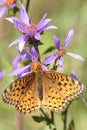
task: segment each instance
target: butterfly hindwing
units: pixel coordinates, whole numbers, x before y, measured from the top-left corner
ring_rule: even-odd
[[[59,73],[55,72],[45,72],[43,78],[44,76],[43,84],[44,88],[43,86],[43,102],[42,102],[44,105],[46,107],[54,111],[54,110],[58,110],[58,109],[62,110],[66,109],[71,101],[76,98],[80,96],[85,90],[84,85],[82,84],[78,81],[74,79],[69,76]]]

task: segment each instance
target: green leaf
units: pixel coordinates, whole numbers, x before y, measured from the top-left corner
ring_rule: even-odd
[[[32,116],[33,120],[37,122],[41,122],[46,120],[46,118],[41,116]]]
[[[56,47],[52,46],[48,48],[47,48],[45,52],[42,54],[46,54],[56,49],[54,48]]]

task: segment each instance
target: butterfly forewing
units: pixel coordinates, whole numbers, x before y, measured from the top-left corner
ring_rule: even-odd
[[[76,98],[80,96],[85,90],[84,85],[82,84],[78,81],[66,75],[60,73],[54,72],[45,72],[43,78],[44,79],[43,82],[43,102],[42,102],[45,107],[50,109],[54,111],[54,110],[58,110],[58,109],[62,110],[66,109],[71,101]]]
[[[20,111],[26,113],[26,112],[30,112],[34,110],[40,106],[40,104],[37,91],[38,90],[34,91],[36,89],[35,86],[36,88],[35,83],[35,73],[32,73],[30,74],[18,79],[9,85],[9,86],[3,93],[2,97],[4,101],[13,105]]]

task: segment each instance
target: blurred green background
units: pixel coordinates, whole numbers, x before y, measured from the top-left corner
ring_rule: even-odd
[[[44,13],[48,13],[47,17],[52,19],[51,25],[52,24],[59,26],[57,30],[46,31],[41,40],[44,44],[40,48],[42,59],[43,59],[48,55],[43,55],[43,53],[49,46],[53,46],[54,45],[53,36],[55,34],[60,38],[62,46],[63,44],[66,36],[69,30],[69,29],[73,28],[75,29],[75,33],[73,38],[70,44],[67,48],[67,51],[75,53],[80,55],[84,57],[85,61],[81,62],[69,57],[65,57],[65,66],[63,70],[61,71],[64,73],[69,74],[71,70],[73,70],[79,75],[79,79],[87,86],[87,0],[82,0],[84,1],[78,0],[72,0],[74,1],[66,0],[48,0],[50,1],[44,0],[45,1],[39,0],[31,0],[29,10],[29,14],[32,18],[34,23],[38,23],[41,18],[44,14]],[[3,18],[1,19],[0,20],[0,71],[4,71],[5,75],[2,81],[0,81],[0,95],[1,95],[3,91],[13,80],[13,78],[8,74],[11,72],[12,68],[12,59],[18,54],[16,50],[16,46],[12,46],[11,48],[8,48],[8,45],[14,40],[18,37],[20,36],[20,34],[17,29],[4,19]],[[72,103],[69,108],[68,115],[67,123],[67,127],[72,119],[74,120],[75,126],[75,130],[87,130],[87,108],[81,100],[82,99],[80,99],[73,102]],[[0,97],[0,130],[17,130],[17,118],[15,108],[11,106],[4,103],[3,102]],[[48,125],[47,127],[44,122],[40,123],[35,123],[31,117],[32,116],[28,114],[24,116],[24,130],[49,130],[49,129]],[[55,114],[55,122],[57,129],[58,130],[63,130],[63,123],[62,121],[60,112],[56,113]],[[32,114],[34,115],[40,115],[41,113],[38,109],[37,111]],[[87,101],[87,92],[85,92],[84,96]],[[8,16],[5,15],[4,18]],[[46,111],[49,113],[49,111],[45,110]]]

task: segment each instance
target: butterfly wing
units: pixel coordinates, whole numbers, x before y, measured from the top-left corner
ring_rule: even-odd
[[[54,111],[59,109],[60,110],[65,110],[68,106],[70,102],[74,99],[79,97],[85,90],[85,88],[83,84],[82,84],[78,81],[74,79],[69,76],[59,73],[55,72],[45,72],[43,78],[43,99],[42,103],[45,107],[50,109]]]
[[[5,90],[2,95],[2,97],[3,101],[4,101],[15,106],[19,111],[24,113],[33,111],[34,110],[39,107],[40,107],[40,100],[39,102],[37,87],[34,85],[36,84],[35,81],[35,73],[32,73],[30,74],[18,79],[9,85],[10,86],[6,89]]]

